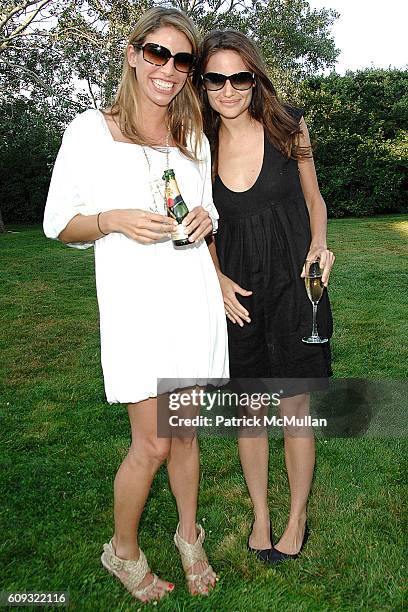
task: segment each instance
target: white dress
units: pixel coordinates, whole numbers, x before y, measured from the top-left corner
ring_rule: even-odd
[[[189,384],[204,384],[210,379],[228,378],[227,330],[222,296],[217,276],[205,241],[178,250],[169,238],[157,243],[145,245],[130,239],[120,233],[112,233],[95,241],[94,247],[97,294],[100,314],[101,360],[108,403],[134,403],[157,395],[158,379],[188,380]],[[44,233],[55,240],[75,214],[92,215],[105,210],[133,208],[150,209],[153,203],[147,162],[141,146],[114,141],[102,113],[97,110],[88,110],[76,117],[67,128],[55,163],[44,216]],[[218,215],[212,200],[209,145],[205,136],[198,163],[189,160],[174,147],[170,149],[169,166],[174,169],[179,188],[189,209],[201,205],[208,211],[215,225]],[[147,152],[153,173],[162,174],[166,166],[165,152],[148,148]],[[70,245],[79,248],[87,248],[94,243],[81,243]]]

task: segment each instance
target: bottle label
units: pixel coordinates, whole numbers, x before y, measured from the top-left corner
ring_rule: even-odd
[[[167,194],[167,204],[168,208],[173,209],[180,205],[180,204],[184,204],[183,198],[182,198],[180,194],[175,195],[169,194]]]
[[[188,235],[185,228],[182,224],[179,224],[172,234],[171,234],[173,242],[174,241],[179,240],[183,240],[188,239]]]

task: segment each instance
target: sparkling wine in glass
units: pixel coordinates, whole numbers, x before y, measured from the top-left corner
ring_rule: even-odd
[[[321,338],[318,333],[317,324],[317,311],[318,305],[324,290],[324,286],[322,282],[322,271],[319,265],[319,261],[311,262],[305,278],[305,283],[307,294],[313,306],[313,316],[312,331],[310,336],[302,338],[302,342],[309,344],[323,344],[328,342],[328,338]]]

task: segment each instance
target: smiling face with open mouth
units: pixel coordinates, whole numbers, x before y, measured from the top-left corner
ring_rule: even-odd
[[[148,60],[154,60],[154,57],[150,57],[149,47],[146,47],[144,52],[141,48],[134,48],[131,44],[128,48],[128,60],[130,65],[135,68],[136,72],[139,96],[144,103],[163,107],[168,106],[185,85],[188,76],[187,72],[181,72],[174,67],[175,59],[171,56],[163,66],[152,65]],[[192,54],[192,46],[185,34],[172,27],[163,27],[147,35],[142,44],[143,48],[150,43],[166,48],[173,56],[180,53]]]

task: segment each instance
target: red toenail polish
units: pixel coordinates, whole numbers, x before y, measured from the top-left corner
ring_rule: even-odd
[[[174,584],[169,584],[168,587],[168,588],[171,592],[174,588]]]

